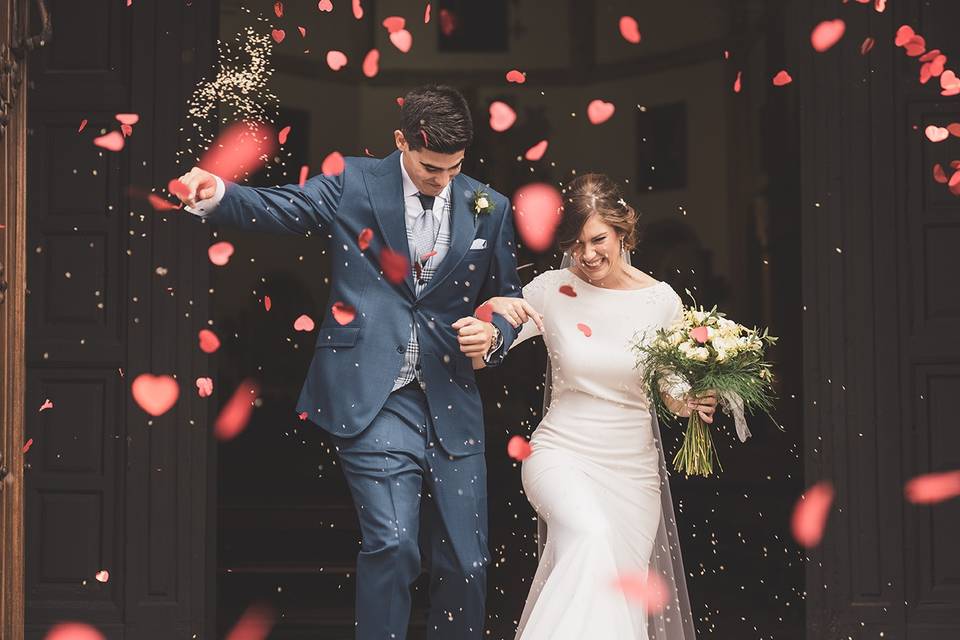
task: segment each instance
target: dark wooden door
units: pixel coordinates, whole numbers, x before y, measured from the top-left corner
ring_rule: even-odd
[[[209,638],[210,608],[207,580],[209,401],[198,397],[192,381],[211,366],[197,347],[196,334],[207,321],[207,237],[181,212],[158,213],[137,193],[163,186],[181,171],[177,163],[188,97],[200,75],[210,72],[216,3],[205,2],[48,0],[55,37],[30,66],[27,217],[28,237],[26,435],[35,442],[26,457],[26,637],[39,639],[54,621],[80,619],[94,624],[110,638]],[[129,388],[134,377],[145,372],[178,376],[181,392],[178,404],[166,414],[152,419],[133,402]],[[120,129],[117,113],[137,113],[140,118],[121,152],[107,151],[92,144],[95,137]],[[95,578],[102,569],[110,573],[106,583]],[[48,399],[54,407],[39,411]]]
[[[927,50],[941,49],[952,67],[960,53],[960,4],[952,0],[905,0],[887,3],[883,13],[856,3],[799,0],[793,4],[798,46],[797,66],[802,90],[805,429],[807,483],[828,477],[836,486],[836,499],[823,545],[812,553],[807,572],[808,631],[815,638],[900,638],[926,640],[960,637],[960,506],[956,500],[931,507],[912,505],[904,500],[903,483],[918,474],[960,468],[960,433],[957,429],[955,402],[960,395],[960,348],[952,333],[960,319],[960,286],[956,277],[956,254],[960,241],[960,200],[933,179],[933,165],[941,162],[950,175],[949,161],[960,157],[958,138],[935,144],[925,138],[924,127],[960,121],[960,98],[941,96],[937,77],[923,85],[919,80],[921,63],[892,43],[897,29],[906,23],[925,38]],[[846,38],[826,54],[815,54],[802,38],[817,21],[838,17],[846,21]],[[862,56],[859,45],[867,36],[877,39],[872,51]]]

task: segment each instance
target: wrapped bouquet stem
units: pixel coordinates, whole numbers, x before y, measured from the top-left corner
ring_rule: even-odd
[[[769,416],[775,399],[771,364],[765,360],[765,349],[777,341],[765,331],[748,328],[728,319],[714,308],[708,311],[694,306],[683,309],[682,318],[670,327],[657,330],[656,335],[636,338],[632,346],[647,389],[661,419],[671,421],[676,418],[667,406],[663,394],[676,399],[690,399],[712,392],[716,394],[719,406],[725,413],[733,415],[738,437],[743,443],[750,435],[744,411],[762,411]],[[673,460],[674,469],[686,475],[711,476],[714,472],[714,463],[719,464],[709,425],[704,422],[695,409],[689,417],[682,445]]]

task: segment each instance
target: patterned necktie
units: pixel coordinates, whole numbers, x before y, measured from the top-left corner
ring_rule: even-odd
[[[417,270],[419,279],[422,266],[426,261],[422,257],[432,252],[436,241],[435,219],[432,212],[435,197],[419,194],[418,195],[424,210],[415,220],[412,231],[416,261],[420,266]]]

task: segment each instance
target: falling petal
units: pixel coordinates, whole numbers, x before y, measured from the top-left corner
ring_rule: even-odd
[[[795,505],[792,517],[792,527],[793,535],[799,544],[807,548],[818,545],[822,537],[834,495],[834,490],[832,484],[826,481],[821,481],[808,489],[800,498]]]
[[[667,601],[668,591],[666,582],[659,574],[653,571],[648,571],[646,576],[638,574],[631,574],[625,575],[615,580],[613,586],[622,591],[628,599],[642,604],[648,613],[656,613],[662,610]]]
[[[533,251],[542,252],[551,246],[556,228],[561,216],[562,198],[558,190],[551,185],[543,183],[533,183],[522,187],[515,192],[513,200],[515,208],[515,224],[524,243]]]
[[[54,406],[53,402],[49,399],[45,399],[44,403],[40,407],[38,412],[42,412],[42,411],[54,408]]]
[[[577,293],[571,285],[564,284],[559,287],[559,293],[571,297],[577,297]]]
[[[581,323],[577,323],[576,328],[582,332],[584,336],[588,338],[592,336],[592,329],[588,325]]]
[[[253,404],[259,393],[259,386],[250,379],[242,381],[216,419],[214,425],[214,436],[221,441],[231,440],[244,430],[248,423],[253,409]]]
[[[140,118],[139,114],[129,113],[119,113],[115,115],[116,120],[123,124],[132,126],[138,123]]]
[[[345,164],[344,157],[339,152],[335,151],[327,156],[323,161],[321,167],[321,171],[325,176],[340,175],[344,170]]]
[[[530,443],[524,438],[520,436],[514,436],[508,441],[507,450],[508,456],[518,461],[522,461],[529,457],[532,451]]]
[[[526,80],[526,74],[516,69],[512,69],[506,73],[506,80],[512,83],[523,84]]]
[[[181,199],[187,199],[190,195],[190,190],[188,186],[183,183],[178,179],[171,179],[168,184],[168,192]]]
[[[213,389],[213,382],[211,378],[207,377],[198,377],[195,382],[198,392],[199,397],[204,398],[212,395]]]
[[[404,281],[410,268],[409,261],[407,257],[388,248],[384,248],[380,255],[380,261],[382,269],[387,280],[394,284],[398,284]]]
[[[404,29],[406,23],[405,18],[398,16],[389,16],[382,21],[383,27],[391,34]]]
[[[280,130],[278,134],[278,140],[281,145],[285,144],[287,140],[289,134],[291,130],[291,126],[287,125]]]
[[[101,570],[95,574],[95,579],[100,582],[104,583],[108,582],[109,578],[109,572],[106,570]]]
[[[333,12],[333,7],[332,0],[320,0],[318,3],[318,7],[319,11],[324,12]]]
[[[379,71],[379,64],[380,54],[377,49],[371,49],[366,55],[362,64],[362,70],[364,75],[369,78],[375,77]]]
[[[271,31],[271,35],[275,42],[279,44],[285,39],[285,31],[282,29],[274,29]]]
[[[22,454],[26,454],[32,446],[34,442],[35,441],[31,438],[27,440],[27,442],[23,445]]]
[[[105,636],[95,628],[87,624],[74,622],[64,622],[56,625],[47,632],[43,640],[106,640]]]
[[[925,128],[925,136],[932,142],[937,143],[945,140],[951,135],[947,128],[930,125]]]
[[[83,131],[87,125],[88,121],[87,119],[83,119],[80,124],[77,132],[79,133]]]
[[[270,310],[272,306],[272,300],[270,296],[266,295],[265,295],[263,300],[264,306],[266,311],[270,311]]]
[[[738,94],[742,88],[742,71],[738,71],[733,85],[733,91]]]
[[[283,2],[277,1],[274,5],[274,10],[275,14],[278,18],[283,17]]]
[[[217,266],[225,266],[234,252],[234,246],[229,242],[225,241],[221,241],[211,245],[208,249],[208,255],[210,262]]]
[[[295,321],[293,326],[296,331],[300,331],[309,332],[314,330],[315,326],[314,320],[309,316],[305,314],[301,314]]]
[[[366,250],[369,246],[373,236],[373,232],[371,228],[365,228],[361,230],[358,236],[358,245],[361,251]]]
[[[227,128],[210,147],[202,157],[199,164],[200,168],[226,179],[236,179],[248,173],[255,172],[276,151],[276,136],[273,130],[269,127],[255,123],[238,122]]]
[[[918,476],[913,478],[906,483],[904,490],[906,498],[909,502],[917,504],[932,504],[942,502],[960,495],[960,470],[954,471],[931,473]]]
[[[361,4],[361,0],[352,0],[352,8],[354,16],[358,20],[362,19],[364,12],[363,8]]]
[[[933,177],[936,182],[942,184],[948,184],[948,179],[945,173],[944,169],[941,164],[938,163],[933,166]]]
[[[539,161],[544,155],[548,147],[548,140],[542,140],[527,150],[524,157],[529,161]]]
[[[792,82],[792,78],[789,73],[785,70],[780,70],[774,77],[772,81],[774,86],[783,86]]]
[[[248,608],[237,621],[224,640],[266,640],[274,625],[276,616],[274,610],[267,605],[255,604]]]
[[[810,39],[814,49],[819,52],[825,52],[835,45],[842,37],[845,31],[845,22],[840,19],[835,19],[821,22],[812,30]]]
[[[871,51],[875,44],[875,39],[872,37],[866,37],[862,43],[860,49],[861,55],[866,55],[870,51]]]
[[[326,62],[330,69],[334,71],[338,71],[346,65],[348,61],[347,57],[343,52],[336,50],[330,50],[326,56]]]
[[[350,323],[356,318],[356,309],[352,306],[343,302],[336,302],[332,307],[332,314],[336,322],[342,326]]]
[[[205,353],[210,354],[216,352],[219,348],[221,344],[219,339],[214,332],[208,329],[202,329],[198,332],[199,348]]]
[[[484,303],[475,309],[473,316],[483,322],[491,323],[493,316],[493,307],[488,303]]]
[[[428,24],[431,19],[431,5],[429,1],[428,1],[425,8],[424,17],[424,24]]]
[[[621,36],[628,42],[632,44],[638,44],[641,40],[641,35],[637,21],[632,16],[622,16],[619,21],[619,28]]]
[[[391,42],[397,49],[403,53],[408,53],[412,46],[412,34],[404,28],[400,30],[389,34],[389,38]]]
[[[303,165],[300,170],[298,183],[301,188],[303,187],[308,177],[309,168],[308,165]]]
[[[588,118],[591,124],[597,125],[607,121],[612,117],[615,111],[615,104],[598,99],[594,99],[588,104],[587,111]]]
[[[501,101],[494,101],[489,105],[490,122],[490,126],[494,131],[501,132],[508,130],[515,122],[517,118],[515,111],[507,104]]]
[[[124,148],[124,137],[119,131],[112,131],[104,135],[98,137],[93,140],[95,145],[110,151],[118,152]]]
[[[155,194],[152,193],[147,196],[148,201],[155,210],[160,211],[167,211],[180,209],[182,205],[176,205]]]

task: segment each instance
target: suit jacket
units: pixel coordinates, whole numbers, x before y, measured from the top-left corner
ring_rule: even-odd
[[[409,268],[404,281],[394,285],[385,278],[380,261],[384,248],[408,257],[399,150],[382,160],[354,157],[346,158],[344,172],[336,176],[315,176],[303,184],[257,189],[227,182],[224,197],[206,219],[250,230],[316,235],[327,238],[332,257],[331,292],[318,332],[315,351],[295,409],[326,430],[341,437],[355,437],[371,424],[389,395],[400,370],[412,322],[417,322],[424,389],[442,448],[451,455],[465,455],[485,451],[484,428],[481,403],[470,360],[460,352],[453,323],[461,317],[472,315],[476,306],[492,296],[521,297],[521,288],[516,271],[516,249],[510,200],[462,173],[451,183],[451,242],[449,251],[419,298]],[[505,318],[495,313],[492,321],[503,336],[503,344],[489,359],[488,366],[498,366],[518,333]],[[482,189],[495,204],[495,212],[474,217],[472,206],[474,190]],[[336,301],[356,307],[355,319],[343,327],[334,320],[331,310]],[[368,248],[361,252],[357,237],[367,228],[374,231]]]

